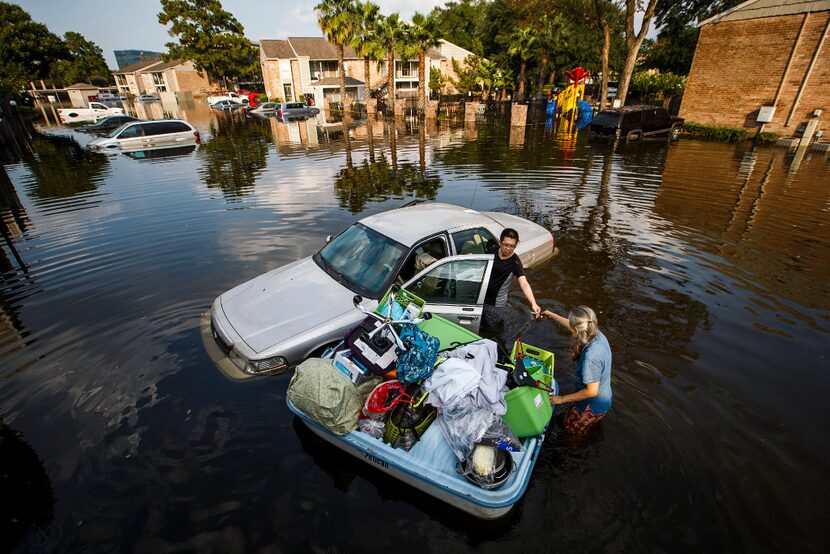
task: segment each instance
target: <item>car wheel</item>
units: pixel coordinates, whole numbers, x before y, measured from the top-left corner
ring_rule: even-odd
[[[679,140],[681,129],[681,127],[677,125],[673,125],[675,126],[672,126],[669,134],[670,138],[671,141],[675,141]]]

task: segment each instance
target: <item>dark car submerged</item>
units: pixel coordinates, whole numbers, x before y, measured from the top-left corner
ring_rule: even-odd
[[[598,113],[592,120],[589,126],[589,131],[594,135],[616,139],[637,140],[644,137],[661,136],[667,136],[674,140],[678,138],[683,126],[684,118],[672,116],[662,107],[648,106],[637,106],[635,107],[627,107],[620,110],[605,110]]]

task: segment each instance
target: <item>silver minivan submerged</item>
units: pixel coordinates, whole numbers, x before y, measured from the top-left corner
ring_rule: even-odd
[[[131,150],[138,150],[162,146],[173,146],[200,138],[199,131],[189,123],[182,120],[160,120],[156,121],[141,121],[128,123],[117,128],[107,135],[89,142],[87,148],[93,150],[108,150],[112,149]]]

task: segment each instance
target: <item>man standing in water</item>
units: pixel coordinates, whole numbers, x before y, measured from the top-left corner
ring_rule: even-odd
[[[517,278],[521,289],[527,299],[536,318],[540,317],[541,309],[536,302],[533,292],[524,274],[523,265],[515,250],[519,240],[518,232],[511,228],[507,228],[502,231],[499,242],[499,248],[494,255],[494,262],[485,296],[483,310],[482,333],[493,337],[504,346],[503,339],[505,316],[508,293],[514,276]]]

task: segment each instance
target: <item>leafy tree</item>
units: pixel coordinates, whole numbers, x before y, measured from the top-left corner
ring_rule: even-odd
[[[337,51],[339,76],[340,80],[339,87],[340,96],[343,104],[344,112],[347,111],[347,101],[345,79],[344,50],[346,44],[351,43],[360,30],[360,25],[353,0],[324,0],[315,6],[319,26],[329,42],[333,44]]]
[[[518,57],[521,61],[519,76],[517,100],[524,100],[526,69],[527,63],[535,53],[539,43],[538,33],[531,27],[523,27],[515,30],[511,37],[511,43],[508,52],[511,56]]]
[[[538,33],[540,58],[539,69],[539,74],[537,88],[537,93],[540,94],[545,83],[549,60],[553,51],[558,50],[567,45],[564,32],[565,22],[561,17],[557,16],[550,17],[546,14],[540,17]]]
[[[480,38],[480,27],[485,15],[487,7],[487,0],[462,0],[458,2],[452,1],[447,3],[442,7],[436,6],[431,13],[436,17],[436,24],[441,35],[450,42],[479,55],[483,55],[483,48]]]
[[[408,43],[417,50],[418,54],[419,81],[418,84],[418,111],[420,115],[424,115],[426,111],[426,62],[425,64],[426,53],[428,49],[439,46],[441,37],[436,18],[433,14],[427,16],[415,11],[409,31]]]
[[[670,26],[676,29],[699,22],[740,4],[745,0],[661,0],[655,11],[656,23],[661,27]]]
[[[26,85],[28,81],[47,77],[52,67],[58,60],[67,58],[68,54],[64,45],[59,37],[50,32],[46,26],[32,21],[30,15],[18,6],[0,1],[0,96],[12,94]]]
[[[206,71],[210,81],[223,80],[244,77],[257,74],[260,70],[257,50],[244,35],[244,28],[234,16],[223,9],[220,0],[161,0],[162,12],[158,14],[158,21],[163,25],[171,25],[169,34],[178,38],[179,43],[173,42],[167,43],[168,53],[163,56],[164,60],[182,59],[192,61],[197,69]]]
[[[64,43],[72,59],[58,61],[51,73],[52,79],[67,85],[84,81],[88,83],[104,86],[112,81],[111,73],[104,58],[102,49],[95,43],[86,39],[83,35],[71,31],[64,34]]]
[[[672,28],[661,29],[657,39],[644,55],[642,63],[644,67],[656,69],[662,72],[669,72],[679,75],[688,75],[693,59],[699,35],[699,29],[690,25],[678,29]]]
[[[454,87],[463,94],[474,92],[478,92],[480,88],[478,70],[480,57],[474,54],[466,58],[463,64],[458,62],[456,59],[452,59],[453,68],[456,78],[452,80]]]
[[[395,99],[394,76],[395,67],[394,60],[394,56],[395,52],[405,45],[407,29],[406,23],[401,21],[397,12],[385,17],[381,17],[376,30],[376,38],[378,45],[386,51],[388,88],[387,93],[389,100],[388,109],[393,117],[395,114]]]
[[[370,75],[370,65],[371,61],[381,59],[383,54],[382,49],[378,46],[374,36],[375,30],[378,23],[379,13],[379,6],[369,1],[365,2],[358,2],[355,7],[355,16],[357,20],[358,27],[357,31],[350,44],[355,51],[357,55],[362,57],[364,62],[364,71],[365,93],[367,97],[371,88]]]
[[[626,12],[625,32],[626,48],[626,58],[617,89],[617,97],[624,106],[630,82],[641,46],[646,36],[657,5],[658,0],[649,0],[644,11],[639,32],[635,33],[634,26],[635,15],[642,5],[642,0],[625,0]]]
[[[430,72],[429,87],[431,91],[435,94],[440,94],[444,86],[448,80],[438,68],[432,68]]]

